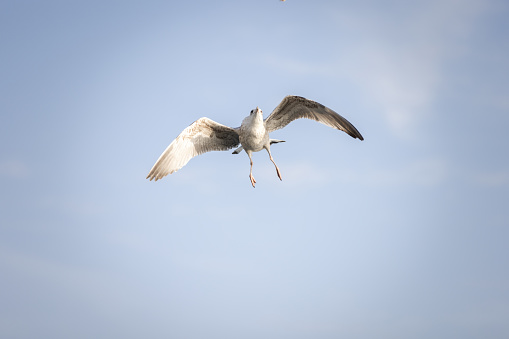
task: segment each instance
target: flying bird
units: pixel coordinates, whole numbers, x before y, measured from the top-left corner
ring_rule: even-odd
[[[262,110],[257,107],[250,112],[249,116],[244,118],[240,127],[232,128],[218,123],[206,117],[200,118],[183,130],[161,155],[148,174],[147,179],[156,181],[182,168],[192,157],[211,151],[223,151],[238,147],[232,154],[239,154],[243,149],[247,154],[250,160],[250,172],[249,177],[254,188],[256,183],[252,173],[253,166],[252,153],[265,149],[268,153],[270,160],[274,165],[279,179],[282,180],[281,173],[271,154],[270,145],[285,141],[269,138],[269,133],[287,126],[291,122],[300,118],[305,118],[317,121],[323,124],[345,132],[354,138],[364,140],[361,134],[352,124],[339,114],[319,103],[299,96],[285,96],[281,102],[267,118],[263,119]]]

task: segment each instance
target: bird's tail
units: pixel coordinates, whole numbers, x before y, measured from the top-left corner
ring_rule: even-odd
[[[273,143],[278,143],[285,142],[284,140],[272,139],[270,139],[270,145],[275,144]],[[241,145],[240,147],[236,149],[231,153],[234,154],[239,154],[243,149],[243,148]]]
[[[239,154],[243,149],[243,148],[241,145],[240,147],[233,151],[232,154]]]

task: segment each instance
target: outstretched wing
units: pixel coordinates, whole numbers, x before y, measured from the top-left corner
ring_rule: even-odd
[[[284,127],[294,120],[301,118],[306,118],[314,120],[326,125],[345,132],[354,138],[364,139],[356,128],[347,120],[339,114],[319,103],[299,96],[286,96],[282,101],[265,120],[265,126],[269,133],[273,131]]]
[[[239,136],[235,129],[225,126],[205,117],[203,117],[194,122],[180,133],[180,134],[166,149],[161,155],[148,174],[147,179],[153,179],[157,180],[178,170],[188,163],[191,158],[209,151],[224,151],[238,146],[239,142]]]

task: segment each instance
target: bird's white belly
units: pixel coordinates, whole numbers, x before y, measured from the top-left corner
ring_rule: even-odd
[[[263,149],[268,140],[268,134],[264,131],[260,133],[253,131],[253,132],[240,137],[240,142],[244,149],[246,150],[250,150],[254,152],[257,152]]]

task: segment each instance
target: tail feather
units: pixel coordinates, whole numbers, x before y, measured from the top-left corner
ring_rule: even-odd
[[[232,154],[239,154],[243,149],[243,148],[241,145],[240,147],[233,151]]]
[[[272,139],[270,139],[270,143],[271,145],[275,143],[278,143],[285,142],[284,140]],[[243,148],[241,145],[240,147],[236,149],[231,153],[234,154],[239,154],[243,149]]]

